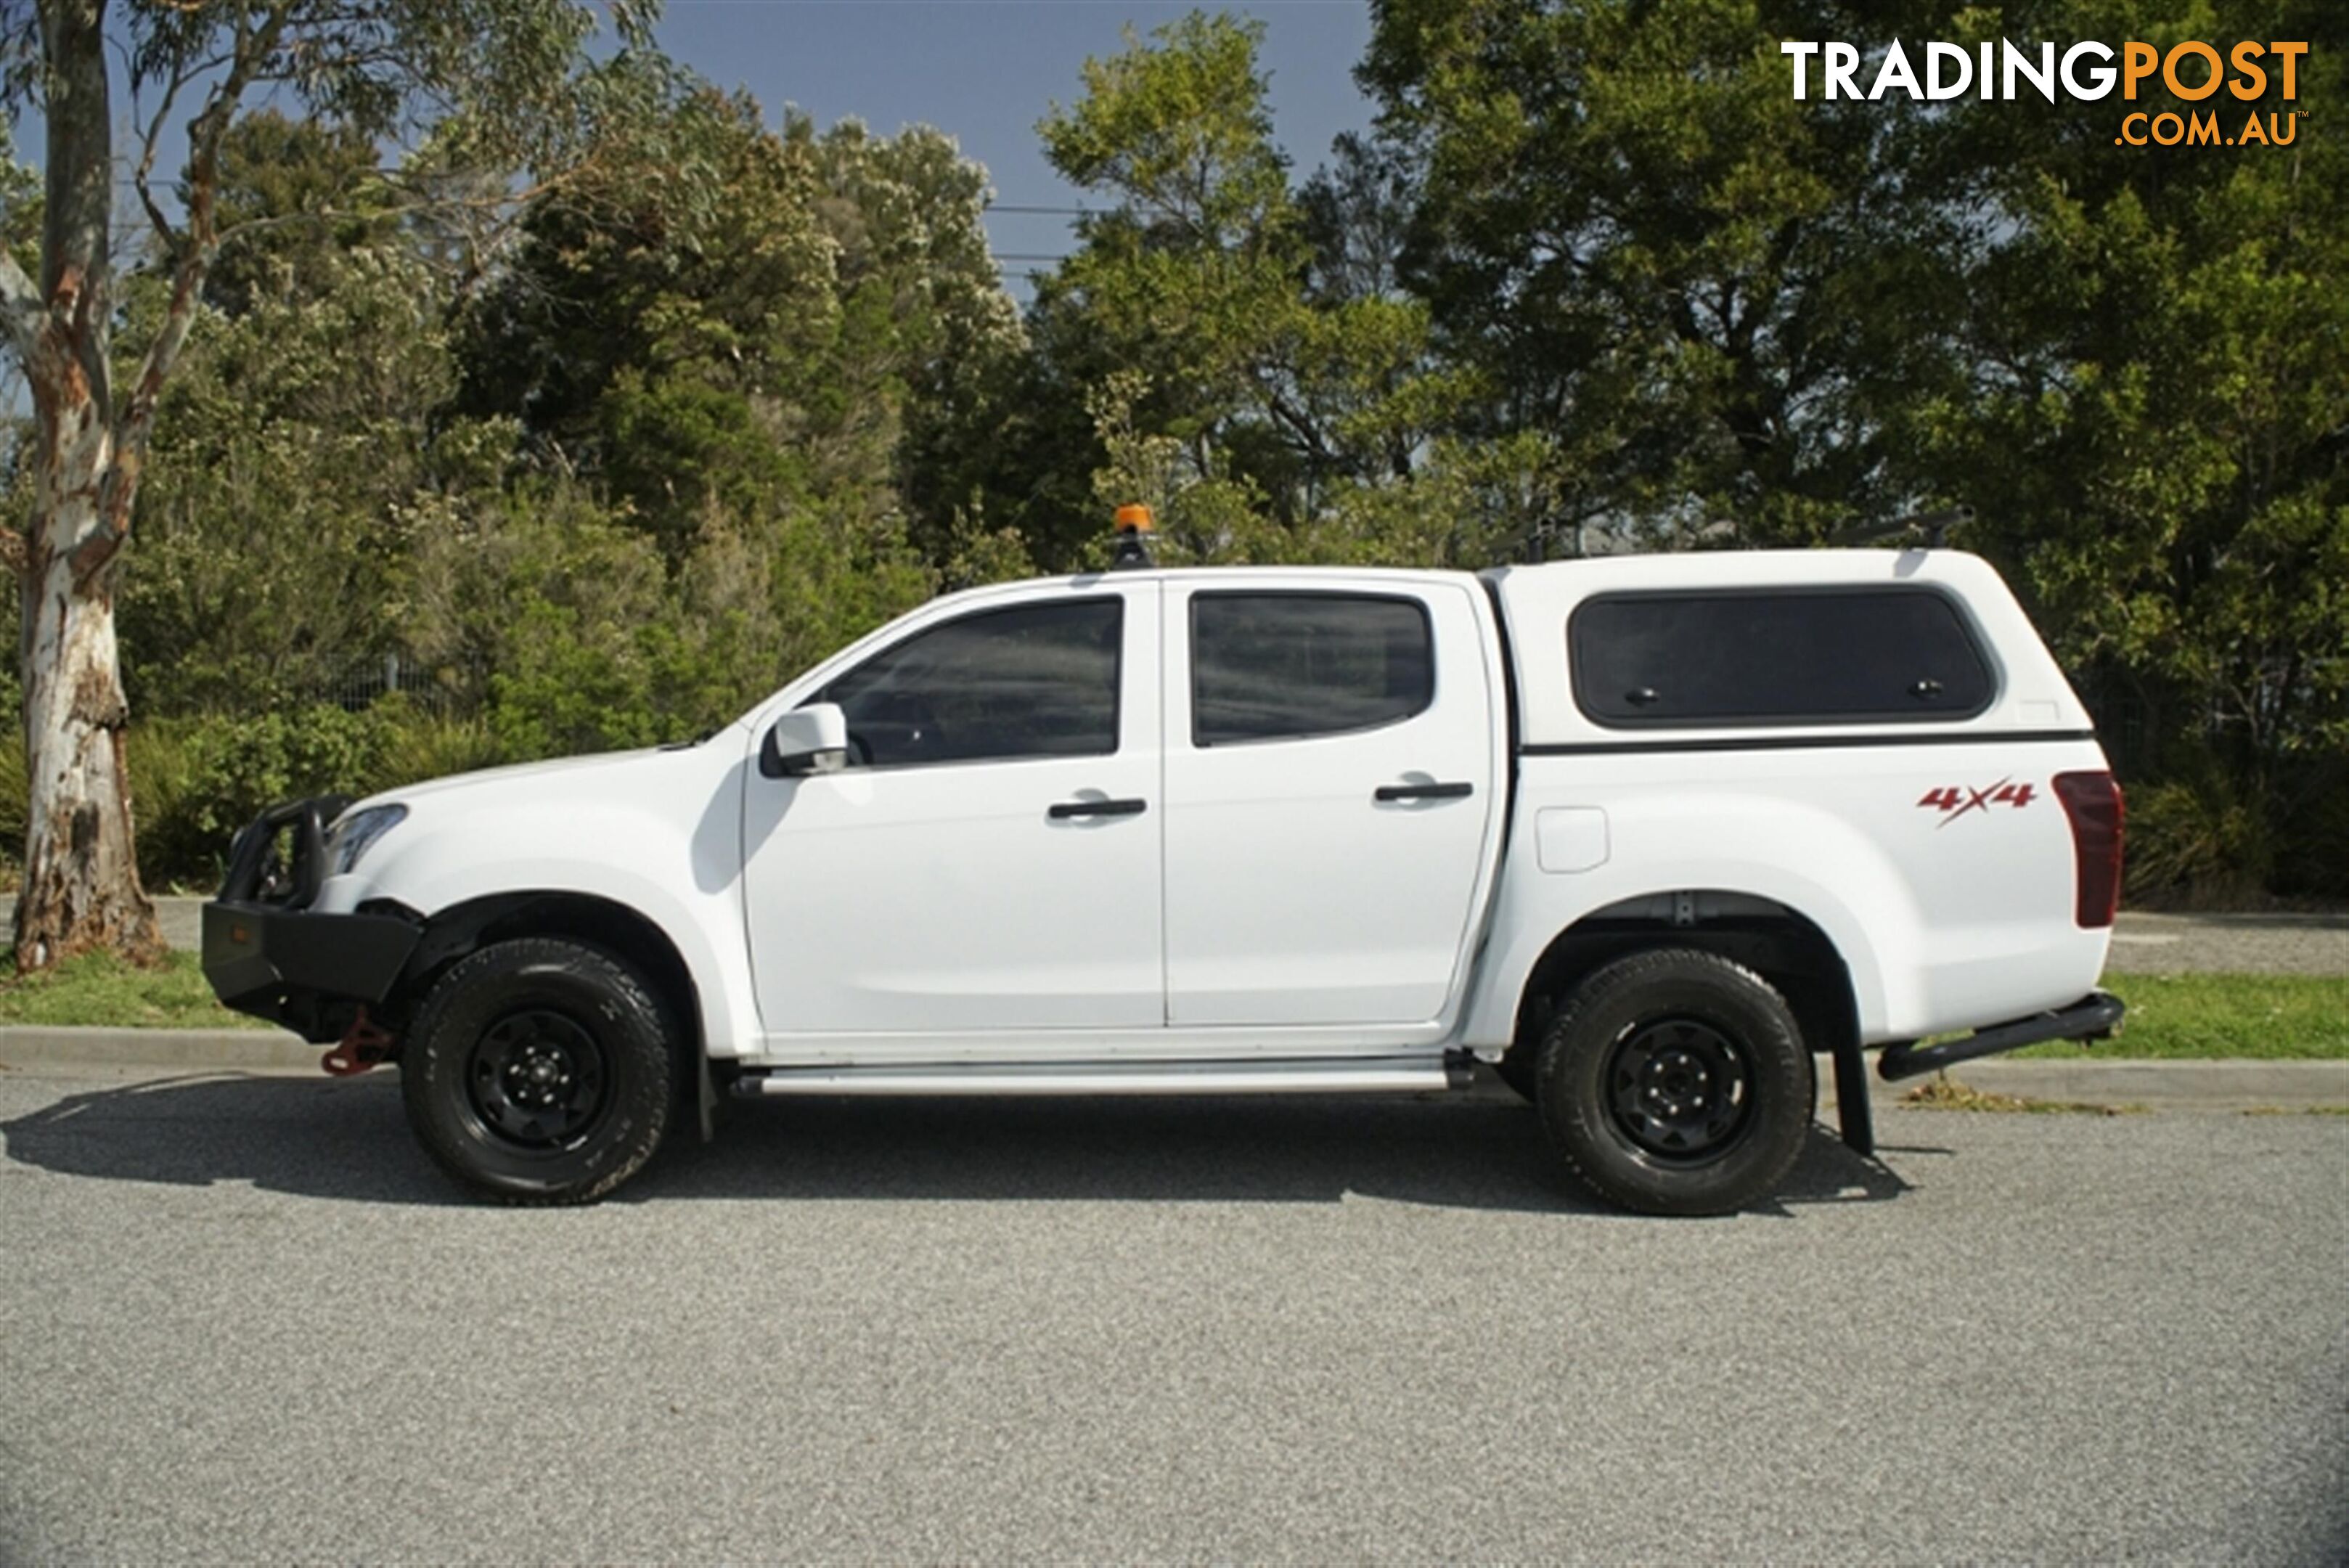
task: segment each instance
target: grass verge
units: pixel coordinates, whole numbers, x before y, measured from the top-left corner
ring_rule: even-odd
[[[2129,1007],[2119,1036],[2087,1048],[2094,1057],[2114,1059],[2349,1059],[2349,977],[2195,973],[2162,976],[2128,974],[2106,977],[2107,987]],[[2078,1058],[2083,1048],[2069,1042],[2053,1042],[2011,1054],[2017,1058]]]
[[[51,971],[16,976],[11,949],[5,980],[0,980],[0,1025],[97,1025],[154,1028],[265,1028],[264,1023],[222,1007],[212,995],[195,954],[174,951],[154,969],[141,969],[107,952],[88,953],[68,961]]]

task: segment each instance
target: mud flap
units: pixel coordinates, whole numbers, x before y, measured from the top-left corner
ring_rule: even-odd
[[[1855,1039],[1839,1043],[1832,1051],[1841,1138],[1847,1148],[1863,1158],[1872,1158],[1875,1150],[1868,1073],[1862,1049]]]

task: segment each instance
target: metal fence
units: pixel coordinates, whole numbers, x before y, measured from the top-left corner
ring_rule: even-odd
[[[417,708],[444,717],[465,717],[480,710],[487,698],[491,671],[488,659],[477,657],[424,664],[390,652],[366,665],[353,667],[336,677],[317,684],[303,695],[306,701],[336,706],[351,711],[363,711],[395,692]]]

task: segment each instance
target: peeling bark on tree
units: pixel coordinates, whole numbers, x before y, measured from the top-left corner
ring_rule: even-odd
[[[18,574],[22,611],[20,652],[28,806],[23,882],[15,910],[18,970],[46,968],[75,953],[104,947],[144,963],[162,955],[154,909],[138,876],[123,739],[128,710],[119,673],[110,565],[128,534],[159,366],[153,354],[130,408],[118,417],[111,383],[109,340],[112,155],[101,0],[48,0],[39,20],[49,70],[46,106],[48,135],[41,278],[36,287],[12,258],[0,257],[0,299],[26,373],[36,418],[34,514],[6,558]]]
[[[23,673],[29,806],[23,888],[16,905],[16,959],[19,971],[46,967],[80,951],[105,947],[143,963],[160,959],[162,950],[153,908],[138,877],[123,741],[127,708],[119,679],[111,591],[76,585],[70,556],[36,547],[38,568],[24,576]]]
[[[123,740],[128,710],[119,676],[109,549],[89,567],[95,549],[119,538],[135,491],[135,473],[125,474],[116,460],[115,440],[67,334],[52,334],[32,364],[40,423],[35,519],[21,570],[21,663],[28,801],[24,879],[16,911],[16,962],[20,971],[47,967],[80,951],[105,947],[141,962],[156,961],[163,951],[151,903],[139,879]]]

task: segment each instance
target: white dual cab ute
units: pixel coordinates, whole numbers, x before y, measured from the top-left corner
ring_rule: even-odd
[[[935,600],[846,649],[698,742],[434,780],[359,802],[295,801],[243,829],[204,926],[204,968],[223,1002],[336,1046],[329,1071],[397,1060],[411,1124],[433,1159],[473,1189],[512,1201],[586,1201],[617,1188],[698,1106],[704,1136],[722,1095],[1088,1095],[1437,1090],[1465,1085],[1477,1061],[1533,1101],[1571,1172],[1605,1199],[1651,1213],[1718,1213],[1767,1200],[1799,1155],[1817,1102],[1813,1053],[1833,1062],[1844,1140],[1870,1152],[1864,1050],[1893,1078],[2034,1042],[2109,1034],[2121,1004],[2097,991],[2120,879],[2121,799],[2082,705],[1994,570],[1961,552],[1885,549],[1618,557],[1471,573],[1312,568],[1133,569],[981,588]]]

